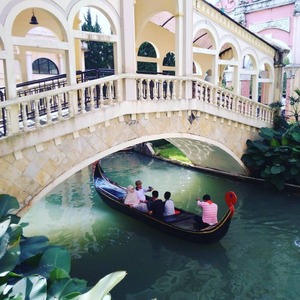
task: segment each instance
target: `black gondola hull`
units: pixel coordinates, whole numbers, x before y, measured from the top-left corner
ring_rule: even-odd
[[[126,189],[120,186],[116,183],[107,178],[99,164],[97,164],[94,174],[94,182],[97,193],[100,195],[105,204],[116,210],[117,210],[127,215],[152,227],[177,237],[198,243],[205,244],[214,243],[220,241],[227,233],[231,222],[231,218],[233,214],[231,210],[228,210],[223,218],[217,224],[203,230],[199,230],[196,223],[194,221],[195,214],[187,211],[181,210],[179,215],[167,217],[163,220],[156,219],[149,214],[140,211],[123,204],[123,199],[126,193]]]

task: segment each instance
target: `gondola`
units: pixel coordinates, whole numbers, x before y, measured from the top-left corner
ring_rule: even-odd
[[[180,238],[202,244],[206,244],[218,242],[225,236],[228,231],[234,211],[234,206],[237,201],[237,197],[234,192],[230,191],[225,194],[225,200],[228,206],[228,210],[219,222],[204,229],[200,230],[194,220],[195,213],[189,212],[182,209],[176,208],[176,214],[171,216],[166,217],[162,220],[154,218],[150,214],[142,212],[123,203],[123,200],[126,194],[126,188],[119,185],[115,182],[108,178],[102,169],[99,161],[95,166],[94,175],[94,185],[97,192],[105,203],[112,208],[117,210],[123,213],[155,228]]]

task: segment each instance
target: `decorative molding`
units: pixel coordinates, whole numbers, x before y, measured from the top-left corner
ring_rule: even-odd
[[[274,49],[260,38],[253,33],[249,31],[241,25],[236,24],[230,20],[230,18],[225,14],[213,8],[204,1],[196,2],[195,9],[199,11],[203,15],[207,17],[227,30],[231,33],[234,33],[234,35],[250,44],[270,56],[274,56]]]
[[[249,1],[240,1],[239,5],[236,7],[235,11],[229,15],[235,19],[235,15],[245,14],[250,13],[252,13],[256,11],[264,10],[277,7],[284,6],[296,3],[295,7],[299,1],[291,0],[259,0],[255,1],[251,2],[253,3],[249,3]]]
[[[249,29],[254,32],[259,32],[265,29],[271,28],[275,28],[280,29],[287,32],[290,32],[290,18],[282,18],[284,19],[280,19],[266,22],[260,23],[250,24]]]

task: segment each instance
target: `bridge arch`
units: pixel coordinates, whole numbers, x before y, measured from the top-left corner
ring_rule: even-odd
[[[11,194],[19,200],[23,212],[27,211],[33,204],[59,184],[75,173],[96,161],[112,153],[137,144],[158,139],[167,139],[185,153],[195,165],[219,170],[236,175],[247,173],[240,159],[245,148],[245,133],[250,138],[258,133],[241,124],[211,115],[192,112],[193,118],[191,118],[191,112],[185,111],[168,113],[152,113],[120,116],[62,136],[25,149],[14,154],[9,154],[3,158],[2,168],[10,168],[9,176],[5,179],[7,182],[4,193]],[[97,119],[97,111],[92,117]],[[33,138],[28,131],[28,139]]]

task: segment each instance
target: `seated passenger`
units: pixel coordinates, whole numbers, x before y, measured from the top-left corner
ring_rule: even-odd
[[[141,203],[133,186],[131,185],[130,184],[127,188],[127,193],[124,200],[124,204],[129,205],[129,206],[137,209],[144,212],[148,212],[147,205],[146,203]]]
[[[163,219],[164,215],[164,204],[162,200],[158,198],[159,194],[158,191],[154,190],[153,192],[152,190],[152,195],[153,203],[149,212],[152,216],[159,219]]]
[[[174,203],[172,199],[170,199],[171,195],[172,194],[168,191],[166,191],[164,195],[165,200],[164,205],[164,216],[168,216],[176,214],[175,213]]]
[[[196,197],[197,205],[202,208],[202,217],[198,215],[195,216],[194,219],[198,224],[200,229],[203,229],[210,226],[215,224],[218,223],[217,214],[218,216],[218,205],[211,200],[210,195],[206,194],[203,197],[203,201],[199,200],[201,199]]]
[[[153,190],[153,188],[149,186],[147,189],[146,189],[142,187],[142,182],[141,180],[137,180],[135,183],[136,187],[135,189],[137,194],[140,201],[141,202],[145,202],[145,203],[147,202],[145,192],[148,192]]]

